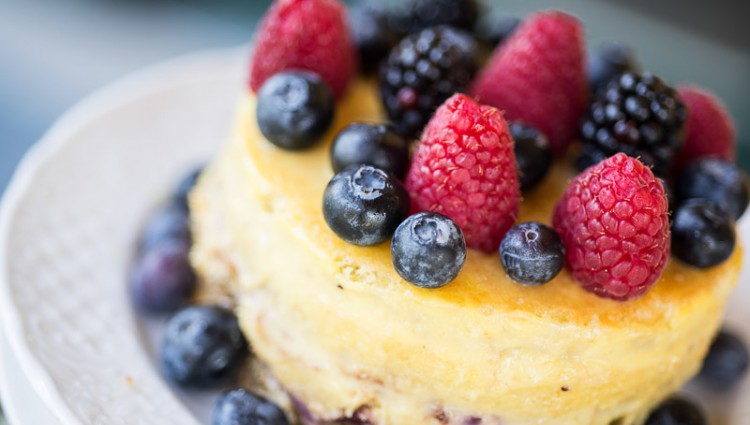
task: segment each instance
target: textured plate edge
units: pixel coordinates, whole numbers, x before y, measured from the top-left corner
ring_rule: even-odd
[[[189,54],[165,61],[128,75],[82,99],[56,120],[46,133],[25,155],[17,167],[0,203],[0,316],[3,331],[12,352],[18,360],[23,371],[42,400],[64,425],[84,425],[81,420],[66,403],[51,376],[28,345],[21,315],[12,298],[13,294],[9,284],[8,256],[10,231],[19,206],[34,183],[39,170],[69,145],[75,142],[74,136],[77,130],[122,105],[134,102],[154,93],[217,78],[217,74],[235,72],[237,66],[250,50],[246,47],[203,51]]]

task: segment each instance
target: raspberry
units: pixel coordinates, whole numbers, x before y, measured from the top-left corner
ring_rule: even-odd
[[[546,12],[534,15],[521,25],[496,51],[473,85],[472,92],[482,102],[504,110],[508,120],[523,122],[540,130],[549,138],[553,152],[561,153],[577,135],[579,121],[586,105],[588,96],[583,29],[578,20],[562,12]]]
[[[349,82],[356,73],[357,55],[346,21],[344,6],[337,0],[278,0],[273,4],[260,24],[250,71],[250,86],[256,94],[266,79],[279,72],[291,69],[314,71],[327,83],[336,97],[340,97],[344,92]]]
[[[574,278],[586,289],[600,296],[620,300],[625,300],[642,295],[657,281],[666,265],[670,252],[670,235],[666,196],[661,181],[655,177],[650,169],[639,161],[622,153],[618,153],[584,171],[572,181],[554,210],[553,226],[560,234],[566,249],[566,260]]]
[[[695,159],[706,157],[717,157],[733,162],[735,158],[735,129],[732,119],[725,106],[712,94],[698,87],[689,85],[677,86],[678,94],[685,104],[689,111],[686,123],[686,140],[678,155],[678,165],[683,166]]]
[[[496,251],[505,233],[515,222],[520,201],[519,183],[516,171],[513,143],[507,124],[500,111],[491,106],[481,105],[465,95],[455,94],[440,106],[426,127],[420,143],[416,150],[411,168],[406,178],[406,185],[412,198],[412,210],[437,212],[447,216],[457,223],[465,235],[467,246],[489,252]]]

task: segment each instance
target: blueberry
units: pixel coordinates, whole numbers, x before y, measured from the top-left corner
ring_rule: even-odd
[[[510,132],[515,142],[514,147],[521,189],[524,193],[536,186],[547,174],[550,168],[552,161],[552,152],[547,137],[543,135],[540,131],[530,126],[518,123],[512,123],[509,127]]]
[[[334,97],[328,86],[315,74],[309,72],[296,71],[279,73],[268,79],[259,90],[257,108],[257,121],[261,131],[268,140],[279,147],[289,150],[301,150],[309,148],[321,138],[331,125],[334,114]]]
[[[192,242],[189,217],[186,210],[176,203],[172,203],[165,207],[154,212],[148,220],[141,235],[140,248],[142,253],[166,241],[174,241],[182,243],[187,246],[190,246]]]
[[[605,43],[593,52],[589,57],[588,68],[589,84],[591,92],[596,92],[607,85],[607,83],[622,73],[629,71],[638,71],[640,67],[631,48],[617,43]]]
[[[402,184],[394,177],[375,167],[368,165],[353,165],[335,175],[324,191],[323,211],[324,217],[330,228],[341,238],[349,243],[362,246],[376,245],[388,239],[404,218],[409,214],[409,196]]]
[[[288,425],[289,423],[284,413],[277,405],[270,401],[245,389],[235,389],[224,392],[220,395],[214,407],[212,417],[212,425]]]
[[[725,330],[721,330],[714,339],[698,376],[700,382],[713,389],[722,391],[730,389],[736,385],[745,375],[748,369],[749,360],[748,349],[742,340],[737,336]]]
[[[650,413],[645,425],[707,425],[708,423],[704,413],[699,407],[691,401],[678,396],[673,396],[665,401]]]
[[[229,378],[241,363],[248,351],[248,345],[240,329],[236,316],[229,310],[216,306],[191,306],[180,311],[167,322],[161,349],[161,361],[165,375],[171,380],[181,386],[190,387],[210,387],[220,383]]]
[[[359,4],[350,7],[348,16],[351,31],[359,56],[360,69],[368,74],[377,70],[380,63],[388,54],[393,46],[399,42],[402,34],[398,33],[390,23],[396,11],[387,9],[386,7],[373,4]]]
[[[729,212],[735,220],[739,219],[747,207],[749,198],[745,174],[733,163],[719,158],[706,158],[693,161],[686,166],[680,174],[676,183],[676,195],[678,202],[694,198],[704,198],[712,201]]]
[[[707,268],[721,263],[730,257],[735,247],[736,239],[733,220],[726,211],[720,208],[710,201],[703,199],[690,199],[677,208],[672,223],[672,253],[685,263],[701,268]]]
[[[409,146],[407,141],[395,132],[391,125],[354,123],[343,129],[336,137],[331,147],[331,161],[335,173],[339,173],[347,167],[353,165],[368,164],[376,167],[399,178],[403,178],[409,166]]]
[[[499,251],[502,264],[510,278],[525,285],[541,285],[553,279],[561,270],[565,261],[565,250],[559,235],[549,227],[537,222],[525,222],[512,227],[506,234],[501,243]]]
[[[130,292],[135,305],[145,312],[154,313],[170,312],[185,304],[192,296],[196,287],[196,277],[188,258],[189,246],[179,241],[172,240],[161,243],[146,250],[137,261],[130,276]]]
[[[396,230],[391,243],[391,252],[394,268],[403,279],[417,286],[425,288],[435,288],[443,286],[451,282],[457,277],[464,265],[466,257],[466,246],[463,234],[457,224],[447,217],[437,213],[429,212],[422,212],[408,217]]]
[[[203,167],[201,166],[189,172],[179,183],[174,196],[176,204],[182,207],[185,211],[189,210],[188,196],[190,192],[196,184],[198,179],[203,171]]]

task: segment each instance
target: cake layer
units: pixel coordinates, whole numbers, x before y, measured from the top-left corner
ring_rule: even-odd
[[[565,270],[547,286],[525,287],[508,280],[497,256],[470,250],[464,269],[455,281],[440,289],[419,289],[402,280],[392,267],[388,243],[368,248],[345,244],[328,229],[321,212],[323,190],[332,176],[328,144],[336,131],[352,121],[383,122],[374,86],[359,80],[338,105],[338,117],[326,142],[306,152],[281,151],[265,140],[255,124],[255,100],[251,95],[242,103],[231,142],[206,171],[191,198],[195,235],[194,262],[208,287],[229,286],[236,299],[240,321],[256,353],[290,394],[305,406],[308,423],[357,416],[381,425],[424,424],[640,424],[651,407],[683,384],[696,370],[721,319],[726,299],[735,284],[742,259],[739,248],[726,263],[708,270],[693,269],[672,260],[661,279],[645,297],[625,302],[603,299],[581,289]],[[551,210],[571,175],[559,163],[545,182],[523,201],[520,220],[550,221]]]

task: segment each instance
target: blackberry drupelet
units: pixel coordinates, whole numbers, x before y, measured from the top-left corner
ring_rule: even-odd
[[[684,139],[684,125],[688,111],[673,89],[658,77],[649,73],[638,74],[633,72],[626,72],[608,83],[605,89],[601,91],[589,107],[581,128],[581,137],[584,144],[583,152],[577,161],[578,168],[586,168],[602,158],[622,152],[632,157],[637,157],[644,163],[653,167],[654,174],[663,177],[668,176],[674,162],[674,158]]]
[[[466,90],[477,70],[477,44],[469,33],[444,26],[427,29],[404,39],[392,50],[387,60],[382,63],[380,71],[380,94],[388,114],[398,133],[406,137],[417,137],[432,115],[435,109],[456,92],[462,92]]]
[[[407,5],[408,16],[411,26],[412,32],[417,32],[429,27],[441,25],[447,25],[468,30],[472,30],[480,14],[480,6],[476,0],[411,0]]]

